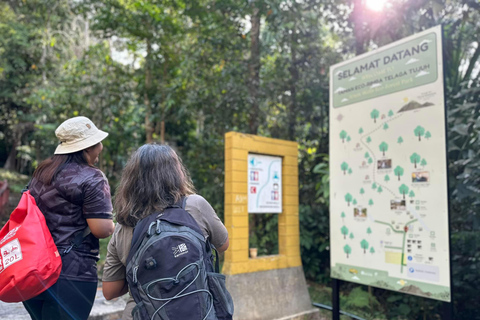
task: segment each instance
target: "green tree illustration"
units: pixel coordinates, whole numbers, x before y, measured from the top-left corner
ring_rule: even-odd
[[[427,161],[423,158],[420,163],[420,165],[424,167],[425,166],[427,165]]]
[[[341,233],[344,235],[344,239],[346,239],[346,235],[347,235],[349,231],[347,227],[345,226],[344,225],[341,229]]]
[[[349,193],[348,192],[345,196],[345,200],[348,204],[348,206],[350,206],[350,202],[351,202],[353,198],[351,194]]]
[[[407,194],[409,190],[408,186],[407,186],[404,184],[402,184],[399,188],[399,192],[403,195],[403,199],[405,199],[405,195]]]
[[[398,166],[394,169],[394,173],[397,177],[398,175],[398,181],[400,181],[400,177],[403,176],[404,173],[404,169],[402,167]]]
[[[411,190],[409,194],[409,198],[410,196],[411,198],[415,197],[415,194],[413,190]]]
[[[348,142],[352,141],[351,140],[351,138],[349,135],[346,140]]]
[[[369,204],[371,207],[374,203],[372,199],[370,199],[368,204]]]
[[[383,191],[382,187],[380,185],[377,190],[379,193],[382,193]]]
[[[365,193],[364,188],[361,188],[360,190],[360,194],[363,195]]]
[[[342,219],[346,217],[346,216],[344,212],[343,213],[342,211],[341,216]]]
[[[394,113],[391,109],[388,113],[388,116],[391,117],[395,114]]]
[[[369,227],[368,227],[366,232],[368,232],[366,233],[370,235],[372,232],[371,228]]]
[[[383,127],[384,130],[387,130],[389,127],[387,123],[385,123]]]
[[[425,138],[427,139],[431,138],[431,134],[428,130],[425,134]]]
[[[373,253],[371,254],[375,253],[375,251],[373,247],[370,248],[370,253]]]
[[[366,139],[367,143],[370,143],[372,141],[370,137],[367,137],[367,141]]]
[[[374,119],[374,123],[376,123],[376,119],[378,118],[380,113],[379,112],[377,109],[374,109],[370,114],[372,119]]]
[[[422,137],[425,133],[425,129],[421,126],[417,126],[414,130],[415,136],[418,136],[419,140],[420,142],[421,140],[421,135]]]
[[[368,161],[369,164],[372,164],[373,160],[372,158],[369,158]]]
[[[341,169],[344,173],[345,176],[347,170],[348,170],[349,167],[347,163],[345,162],[344,161],[341,165]]]
[[[348,174],[352,174],[352,169],[350,167],[348,170]]]
[[[386,182],[390,181],[390,178],[388,174],[386,176],[385,174],[384,181]]]
[[[421,159],[420,155],[416,154],[418,153],[413,153],[410,157],[411,164],[412,163],[414,163],[414,167],[417,168],[417,163],[419,163]]]
[[[362,134],[364,131],[363,132],[363,128],[360,127],[358,132],[360,133],[358,134]]]
[[[385,156],[385,152],[388,151],[388,144],[386,142],[382,142],[379,146],[380,151],[384,152],[383,153],[383,156]]]
[[[342,130],[340,133],[340,139],[341,137],[343,144],[344,142],[344,141],[347,137],[348,134],[347,133],[345,130]]]
[[[375,183],[376,182],[372,183],[372,189],[376,189],[377,188],[377,184]]]
[[[370,157],[369,152],[366,152],[364,156],[365,158],[369,158]]]
[[[369,246],[368,240],[367,242],[364,238],[360,243],[361,244],[361,248],[364,249],[364,253],[365,255],[367,248],[368,250]]]
[[[358,204],[357,203],[357,201],[355,198],[352,203],[354,205]]]
[[[352,233],[350,233],[349,237],[350,239],[354,239],[354,234]]]
[[[350,253],[351,255],[351,251],[352,251],[350,246],[348,244],[344,246],[344,251],[346,254],[348,259],[349,255]]]
[[[398,143],[400,144],[403,143],[403,139],[400,135],[400,137],[398,137],[397,142]]]

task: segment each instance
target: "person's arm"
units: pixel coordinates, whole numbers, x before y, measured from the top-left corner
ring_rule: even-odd
[[[83,192],[84,197],[83,202],[83,215],[93,235],[98,239],[105,238],[113,234],[115,227],[113,221],[111,196],[110,193],[110,188],[107,179],[100,170],[96,169],[93,175],[83,183]]]
[[[113,234],[115,226],[113,222],[113,220],[107,219],[103,219],[94,218],[90,219],[86,219],[88,225],[90,229],[92,234],[97,238],[99,239],[106,238]]]
[[[223,253],[224,252],[228,249],[229,245],[229,239],[227,235],[227,238],[224,244],[218,248],[215,249],[220,253]]]
[[[210,238],[210,242],[216,249],[220,253],[222,253],[228,249],[229,245],[229,241],[227,229],[217,215],[213,208],[202,196],[198,195],[192,195],[187,198],[186,209],[193,210],[199,212],[203,223]]]
[[[121,296],[127,293],[128,291],[128,283],[124,280],[119,280],[115,281],[103,281],[102,284],[102,289],[104,297],[108,300],[110,300]]]
[[[125,235],[125,231],[122,226],[117,224],[115,231],[107,246],[107,252],[102,279],[102,290],[104,295],[107,300],[110,300],[123,295],[128,292],[128,284],[126,280],[126,272],[125,261],[122,262],[121,256],[123,258],[126,248],[121,244],[126,242],[130,243],[130,239],[124,239]]]

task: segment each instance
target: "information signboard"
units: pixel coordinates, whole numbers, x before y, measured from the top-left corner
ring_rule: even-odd
[[[445,113],[441,27],[436,27],[336,65],[330,67],[330,199],[331,277],[338,279],[431,298],[450,302],[450,273]]]
[[[256,154],[248,154],[248,213],[282,213],[282,157],[269,156]]]

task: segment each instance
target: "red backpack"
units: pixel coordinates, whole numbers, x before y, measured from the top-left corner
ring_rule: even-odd
[[[40,294],[56,283],[62,268],[61,257],[53,240],[43,215],[36,204],[35,200],[29,191],[25,191],[17,207],[12,213],[9,220],[0,232],[0,300],[6,302],[18,302],[25,301]]]

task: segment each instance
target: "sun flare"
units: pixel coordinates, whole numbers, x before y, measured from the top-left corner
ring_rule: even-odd
[[[374,11],[378,12],[383,10],[384,6],[385,6],[386,0],[366,0],[366,7],[371,10]]]

